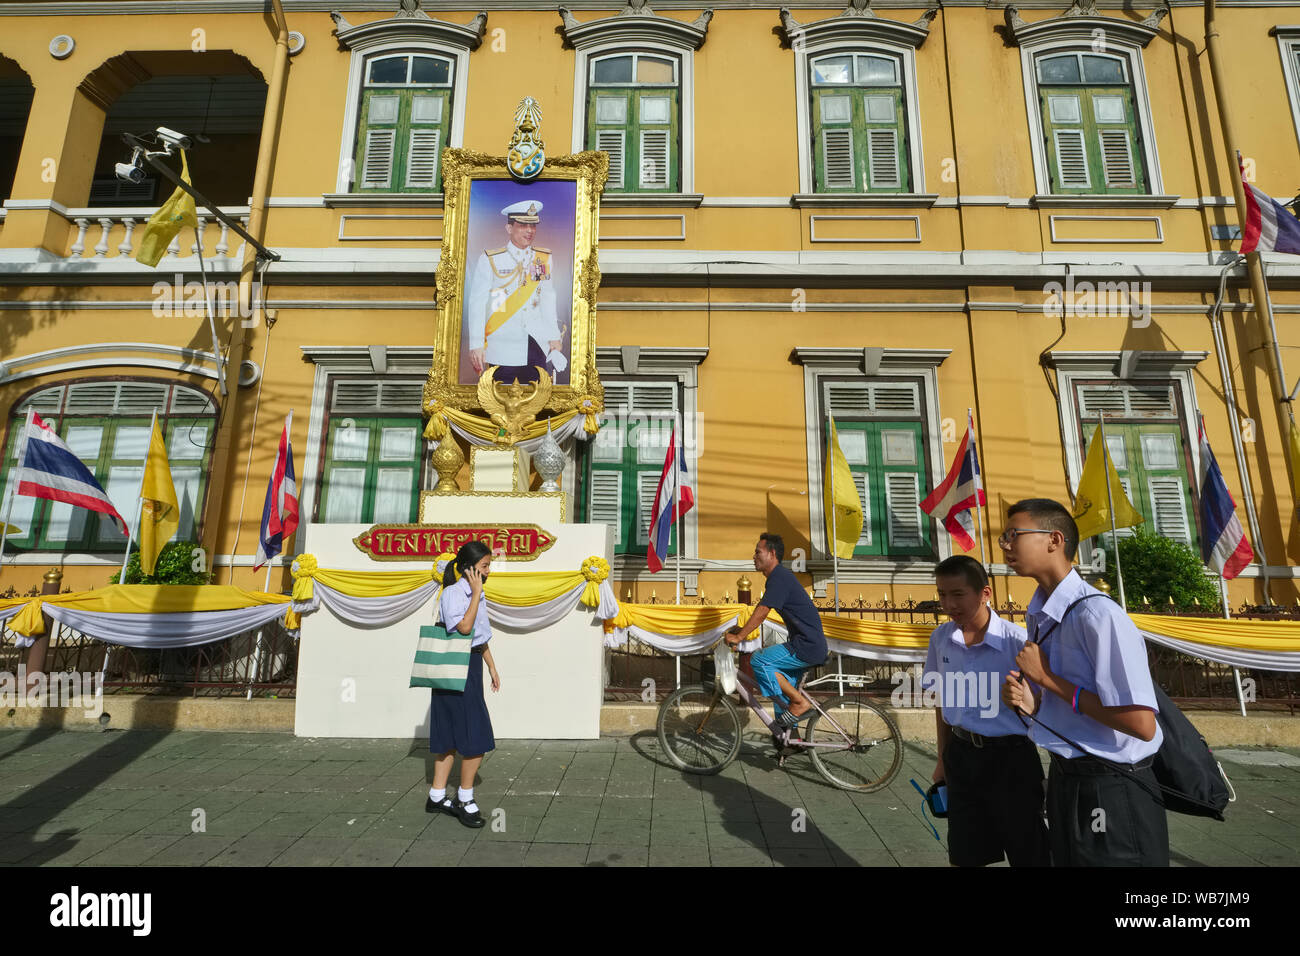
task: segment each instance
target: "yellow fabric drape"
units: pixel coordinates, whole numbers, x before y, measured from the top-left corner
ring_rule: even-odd
[[[743,626],[748,620],[752,608],[739,604],[697,606],[687,605],[625,604],[620,604],[619,614],[611,621],[613,627],[634,626],[650,632],[672,636],[690,636],[720,627],[732,617],[738,617],[738,626]]]
[[[43,607],[47,604],[93,613],[117,613],[156,614],[240,609],[269,604],[289,604],[288,596],[246,590],[232,585],[112,585],[94,590],[29,598],[23,609],[9,620],[9,629],[26,636],[37,636],[45,632],[42,616]]]
[[[825,636],[838,640],[866,645],[910,649],[922,649],[928,647],[930,635],[936,625],[865,620],[843,617],[821,616]]]
[[[1300,653],[1300,621],[1227,620],[1142,614],[1131,614],[1131,618],[1141,630],[1187,642],[1234,649],[1282,653]]]
[[[494,442],[498,434],[499,428],[489,420],[435,402],[431,410],[424,432],[424,438],[432,440],[441,440],[446,434],[448,420],[472,436],[487,442]],[[524,430],[524,440],[540,438],[547,432],[547,419],[541,419],[526,426]],[[552,429],[562,426],[578,415],[584,413],[580,408],[552,416],[549,420]],[[583,426],[589,434],[595,434],[596,428]],[[594,414],[590,418],[594,427]]]

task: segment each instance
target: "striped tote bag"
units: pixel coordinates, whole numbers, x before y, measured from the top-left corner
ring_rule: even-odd
[[[409,686],[464,692],[467,678],[472,635],[463,635],[457,631],[449,634],[443,625],[420,626],[420,633]]]

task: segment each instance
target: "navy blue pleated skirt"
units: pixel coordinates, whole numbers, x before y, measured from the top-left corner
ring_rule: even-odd
[[[463,756],[476,757],[496,748],[493,732],[484,696],[483,655],[478,647],[470,656],[467,678],[464,692],[433,689],[431,693],[430,732],[430,752],[440,754],[455,751]]]

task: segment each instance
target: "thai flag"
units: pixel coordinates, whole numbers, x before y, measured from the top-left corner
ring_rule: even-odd
[[[1201,498],[1200,505],[1203,532],[1202,546],[1204,561],[1226,579],[1234,579],[1254,558],[1254,553],[1236,513],[1234,503],[1206,437],[1202,419],[1199,429]]]
[[[951,469],[944,480],[921,504],[921,509],[933,517],[940,518],[944,526],[965,552],[975,547],[975,529],[970,510],[986,503],[979,466],[973,442],[973,422],[968,412],[968,427],[959,447]]]
[[[647,566],[652,573],[660,571],[668,552],[672,527],[676,520],[692,508],[694,503],[682,445],[674,425],[663,468],[656,492],[649,525],[649,545],[647,553]]]
[[[124,534],[129,534],[126,522],[118,512],[104,490],[86,466],[58,436],[33,410],[29,409],[22,437],[25,447],[21,453],[22,466],[17,471],[16,493],[65,503],[105,514],[118,522]]]
[[[1246,182],[1243,168],[1242,172],[1246,209],[1246,214],[1241,253],[1277,251],[1283,253],[1300,254],[1300,220],[1286,208],[1258,189]]]
[[[292,415],[291,410],[286,417],[275,464],[268,485],[259,535],[259,541],[254,570],[264,566],[276,555],[281,553],[285,542],[293,535],[299,522],[299,506],[290,438]]]

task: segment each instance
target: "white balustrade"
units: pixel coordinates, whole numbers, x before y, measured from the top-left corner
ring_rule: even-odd
[[[143,233],[143,226],[153,213],[154,209],[115,209],[108,211],[93,209],[71,210],[67,217],[76,227],[75,237],[69,249],[68,257],[75,259],[133,258],[138,251],[139,235]],[[235,249],[231,251],[230,228],[225,222],[214,223],[211,216],[198,217],[198,231],[184,227],[167,247],[167,255],[177,257],[194,257],[201,247],[206,251],[207,230],[210,225],[220,225],[220,235],[212,252],[216,260],[242,260],[245,244],[242,238]],[[249,219],[244,207],[222,209],[226,215],[239,221],[246,230]],[[88,233],[96,224],[100,233],[92,246],[88,246]],[[115,244],[110,241],[116,237],[115,229],[121,231],[120,241]]]

